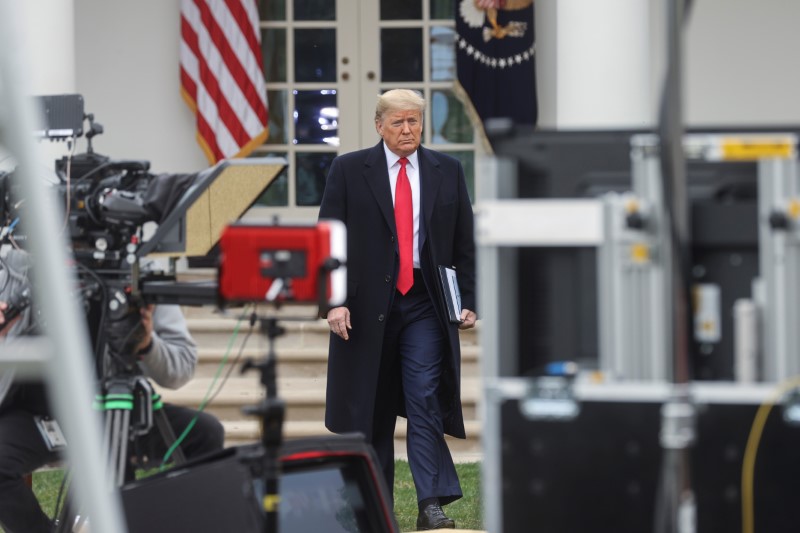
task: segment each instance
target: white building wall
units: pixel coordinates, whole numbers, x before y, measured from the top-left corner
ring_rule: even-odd
[[[195,139],[194,116],[180,95],[179,64],[178,52],[180,24],[178,0],[75,0],[76,69],[77,91],[84,95],[86,111],[94,114],[96,120],[104,126],[105,133],[94,140],[94,150],[113,158],[150,160],[153,172],[192,172],[207,167],[208,162]]]
[[[105,128],[106,133],[95,141],[95,150],[119,158],[139,158],[151,160],[153,171],[195,171],[208,165],[196,142],[193,115],[180,97],[178,72],[179,0],[75,0],[75,88],[85,96],[86,107]],[[796,29],[800,16],[800,3],[796,0],[699,0],[695,3],[686,41],[685,104],[686,122],[690,125],[749,125],[800,124],[800,72],[794,59],[800,47],[800,32]],[[665,0],[653,0],[651,7],[652,20],[642,22],[651,28],[650,84],[641,88],[656,100],[663,74],[660,62],[664,35],[658,19],[663,12],[659,4]],[[601,91],[596,99],[614,99],[614,94],[602,94],[603,87],[587,87],[585,92]],[[541,33],[538,54],[543,55],[547,39]],[[546,97],[540,100],[543,118],[548,116]],[[597,24],[614,25],[617,21],[613,17],[608,20],[593,20]],[[540,84],[548,83],[548,72],[540,69]],[[537,19],[537,30],[541,32],[541,21]],[[557,83],[570,83],[556,77]],[[539,66],[549,64],[543,58]],[[551,60],[549,68],[558,68]],[[652,102],[652,114],[658,107]]]
[[[646,113],[650,113],[650,123],[655,123],[666,63],[666,0],[639,0],[639,16],[651,16],[635,28],[631,18],[636,3],[629,0],[537,0],[536,22],[537,40],[537,73],[540,92],[540,125],[545,127],[572,128],[631,127]],[[800,19],[800,3],[796,0],[694,0],[685,34],[684,81],[684,119],[688,126],[736,126],[800,124],[800,72],[794,59],[800,44],[797,23]],[[649,106],[630,95],[630,87],[640,87],[640,94],[649,94]],[[649,57],[648,80],[641,79],[642,56]],[[613,117],[609,111],[614,109],[624,109]],[[620,48],[620,39],[627,43],[628,49]],[[647,41],[643,41],[641,30],[647,31]]]
[[[695,0],[686,43],[685,75],[687,88],[686,109],[687,122],[692,125],[718,124],[723,125],[800,124],[800,70],[796,56],[800,50],[800,0]]]
[[[539,97],[539,124],[544,127],[563,129],[602,129],[610,127],[642,128],[652,124],[654,114],[650,88],[651,78],[649,65],[651,57],[650,26],[639,21],[650,21],[650,4],[641,0],[609,0],[602,2],[591,0],[540,0],[536,5],[537,66]],[[601,20],[608,20],[614,23],[597,23]]]
[[[20,2],[14,5],[20,18],[20,27],[16,28],[20,42],[16,43],[20,52],[24,51],[27,61],[25,72],[28,88],[34,95],[72,93],[76,92],[75,59],[74,10],[73,0],[41,0],[36,2]],[[52,161],[65,153],[64,143],[42,142],[39,153],[46,158],[39,173],[45,173],[53,170]],[[3,171],[10,170],[15,164],[10,161],[5,161],[4,155],[0,153],[0,160],[4,160]]]

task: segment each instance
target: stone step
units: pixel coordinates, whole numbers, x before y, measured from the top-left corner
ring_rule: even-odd
[[[277,365],[277,375],[279,379],[300,377],[317,378],[325,378],[327,371],[327,361],[328,349],[324,347],[285,347],[281,349],[276,349],[275,354]],[[198,349],[198,364],[194,378],[212,377],[219,372],[223,373],[228,371],[228,367],[236,362],[236,367],[232,372],[232,376],[238,374],[244,361],[248,359],[258,361],[264,358],[268,352],[266,348],[254,346],[248,346],[243,349],[229,350],[225,348],[208,348],[201,345]],[[478,355],[480,347],[472,345],[462,346],[462,378],[478,377],[480,372]],[[220,365],[225,361],[224,369],[220,371]]]
[[[220,318],[195,318],[187,319],[187,324],[198,346],[205,348],[226,348],[231,344],[237,348],[246,336],[250,328],[248,322],[240,322],[235,319],[218,317]],[[329,330],[325,321],[321,320],[313,321],[287,321],[280,324],[286,332],[276,340],[275,345],[276,351],[288,346],[298,347],[319,346],[327,346],[329,335]],[[258,346],[267,347],[267,341],[257,326],[252,331],[251,336],[252,342]]]
[[[239,321],[235,317],[219,315],[199,315],[187,317],[187,324],[198,346],[204,348],[226,348],[231,344],[234,349],[238,348],[250,328],[248,321]],[[275,340],[275,345],[276,354],[286,347],[327,347],[330,333],[327,322],[323,319],[298,321],[294,320],[281,321],[280,324],[286,332]],[[479,345],[478,335],[480,328],[479,323],[476,328],[460,332],[460,340],[462,347]],[[251,336],[252,342],[248,338],[248,344],[267,348],[267,340],[261,333],[258,327],[254,327]],[[235,332],[237,337],[231,340]]]
[[[242,310],[223,312],[206,307],[184,307],[187,324],[198,346],[199,363],[193,381],[176,391],[157,388],[166,401],[195,408],[208,399],[212,385],[214,391],[219,390],[206,409],[220,419],[226,427],[226,445],[232,446],[259,441],[259,422],[242,413],[242,407],[258,404],[265,396],[257,371],[241,374],[242,363],[247,359],[258,361],[265,357],[269,348],[266,337],[262,335],[258,324],[251,330],[249,320],[238,320]],[[277,311],[269,309],[270,316],[278,316],[286,333],[276,339],[274,348],[277,361],[278,394],[286,403],[284,434],[287,439],[329,434],[324,426],[325,394],[329,329],[326,321],[314,318],[317,309],[307,306],[286,306]],[[480,438],[481,427],[477,419],[477,405],[480,393],[480,373],[479,325],[474,329],[460,332],[462,351],[462,399],[468,439],[447,439],[456,460],[477,460],[481,459]],[[405,421],[400,419],[397,425],[396,456],[405,459]],[[219,366],[228,353],[224,367]]]
[[[465,460],[469,457],[479,458],[481,454],[481,423],[474,420],[465,420],[467,439],[458,439],[447,436],[446,437],[451,454],[461,460]],[[243,445],[257,442],[261,440],[260,425],[256,420],[223,421],[226,437],[226,447]],[[331,435],[322,422],[302,421],[286,421],[283,427],[283,436],[286,440],[300,438]],[[395,447],[397,458],[405,458],[407,427],[406,422],[403,418],[398,418],[395,435]]]
[[[212,389],[213,378],[196,378],[178,390],[170,390],[154,385],[166,402],[193,408],[197,408],[215,393],[210,391],[218,391],[205,409],[223,421],[243,420],[242,407],[250,405],[257,405],[264,397],[264,390],[255,374],[251,376],[232,377],[219,389],[221,380],[217,380]],[[317,378],[289,378],[278,384],[278,396],[284,400],[286,407],[285,420],[290,421],[302,421],[319,422],[324,421],[326,380]],[[477,420],[477,406],[481,392],[479,378],[463,378],[461,395],[465,420]]]

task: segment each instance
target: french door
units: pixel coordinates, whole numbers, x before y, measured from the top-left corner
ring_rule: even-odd
[[[268,190],[259,203],[274,214],[290,219],[316,219],[329,164],[336,155],[374,145],[379,139],[374,126],[374,111],[377,94],[392,88],[410,88],[422,92],[427,101],[423,142],[429,147],[453,154],[463,162],[472,190],[475,154],[478,144],[465,109],[452,92],[455,73],[454,26],[455,0],[259,0],[262,34],[262,44],[270,119],[270,137],[253,155],[281,155],[289,161],[289,168]],[[256,207],[250,214],[261,217],[265,210]]]

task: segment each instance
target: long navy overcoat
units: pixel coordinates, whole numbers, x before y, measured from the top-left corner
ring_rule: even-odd
[[[329,171],[319,214],[320,219],[332,218],[343,221],[347,229],[347,306],[350,310],[352,327],[347,342],[331,332],[329,352],[325,419],[327,428],[337,433],[358,431],[371,436],[375,396],[382,393],[377,384],[384,331],[394,292],[399,260],[392,198],[385,154],[382,141],[374,147],[342,155],[334,160]],[[465,438],[460,392],[460,349],[457,325],[448,322],[438,295],[436,272],[437,264],[456,267],[463,308],[475,311],[475,254],[473,213],[462,166],[456,158],[420,146],[418,150],[421,194],[420,261],[425,283],[433,297],[442,326],[446,329],[449,346],[439,393],[445,433],[460,438]],[[398,415],[403,415],[402,402],[398,401]]]

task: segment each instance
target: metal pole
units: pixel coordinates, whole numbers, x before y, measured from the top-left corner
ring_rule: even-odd
[[[684,0],[667,0],[668,37],[668,67],[661,113],[660,150],[666,201],[668,206],[671,238],[672,323],[674,382],[669,400],[663,405],[660,440],[663,452],[660,483],[657,495],[655,528],[657,533],[687,533],[696,531],[696,514],[690,474],[690,449],[694,441],[694,410],[688,390],[690,377],[689,358],[691,310],[689,304],[688,276],[690,263],[689,230],[690,226],[686,179],[686,167],[683,143],[682,74]]]
[[[46,378],[56,415],[64,428],[68,442],[67,455],[76,472],[74,478],[79,502],[91,517],[93,530],[105,532],[124,532],[119,499],[105,481],[100,422],[99,418],[91,409],[96,384],[90,363],[92,351],[86,333],[85,321],[78,320],[83,314],[76,298],[70,296],[70,289],[75,286],[75,277],[68,267],[68,249],[63,237],[53,237],[61,234],[57,216],[61,211],[50,191],[40,186],[34,171],[43,160],[36,157],[33,138],[36,122],[30,92],[25,90],[24,53],[18,33],[20,16],[14,0],[0,0],[0,131],[0,141],[16,156],[19,167],[15,174],[25,199],[25,220],[30,238],[30,250],[35,258],[33,268],[37,289],[34,295],[47,295],[47,300],[40,305],[46,333],[60,350],[47,367]]]

